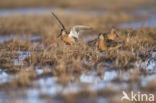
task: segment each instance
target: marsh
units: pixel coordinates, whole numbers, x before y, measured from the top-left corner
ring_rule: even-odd
[[[0,3],[0,103],[42,103],[46,102],[51,103],[94,103],[120,103],[123,91],[129,94],[132,92],[146,94],[156,94],[156,84],[155,80],[156,76],[156,16],[155,0],[108,0],[110,1],[102,0],[66,0],[66,2],[63,0],[54,1],[56,0],[1,0]],[[73,45],[67,45],[56,36],[60,33],[61,27],[51,14],[51,10],[53,10],[68,29],[74,25],[86,25],[94,28],[90,31],[85,31],[80,34],[80,40]],[[114,41],[120,46],[111,50],[101,51],[97,49],[95,45],[89,46],[87,44],[90,40],[94,40],[98,38],[99,33],[106,33],[110,31],[112,27],[115,27],[118,34]],[[124,100],[123,102],[132,102],[130,101]]]

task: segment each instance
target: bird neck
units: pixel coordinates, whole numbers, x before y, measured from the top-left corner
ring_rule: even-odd
[[[74,43],[75,42],[71,39],[73,38],[71,38],[66,34],[62,34],[61,38],[66,44],[73,45]]]
[[[105,44],[103,39],[99,39],[99,49],[103,50],[101,51],[107,50],[107,48],[106,44]]]
[[[113,32],[111,32],[109,36],[108,34],[108,39],[114,40],[115,38],[115,33]]]

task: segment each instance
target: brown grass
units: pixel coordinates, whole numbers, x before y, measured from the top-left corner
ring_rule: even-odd
[[[124,29],[118,28],[118,32],[119,36],[115,40],[119,46],[110,50],[105,52],[105,54],[101,54],[94,46],[89,47],[86,43],[81,40],[73,46],[66,45],[59,39],[55,37],[59,32],[60,28],[55,19],[50,15],[44,15],[38,16],[30,15],[28,16],[24,15],[20,16],[16,16],[0,17],[1,26],[0,29],[1,34],[5,35],[6,34],[22,34],[41,35],[41,39],[37,41],[39,45],[35,45],[29,40],[22,40],[18,38],[16,39],[12,39],[9,41],[4,42],[0,44],[1,50],[7,50],[11,51],[10,54],[4,52],[0,55],[4,58],[1,58],[1,67],[10,68],[13,64],[13,58],[8,58],[8,55],[16,55],[15,51],[26,51],[31,53],[31,56],[27,56],[23,62],[28,67],[32,65],[36,66],[40,66],[42,67],[47,66],[51,68],[51,73],[56,76],[59,76],[59,82],[65,84],[70,81],[70,77],[80,76],[84,72],[93,70],[96,65],[98,70],[102,62],[107,62],[107,61],[111,62],[114,69],[127,69],[135,66],[135,62],[139,60],[145,59],[149,57],[149,53],[148,52],[152,51],[155,46],[155,28],[140,28],[136,30],[132,29]],[[68,28],[71,26],[79,23],[80,24],[88,25],[93,27],[93,33],[87,35],[99,35],[96,33],[100,31],[104,32],[109,31],[110,25],[114,24],[118,24],[118,22],[123,22],[116,19],[109,19],[114,16],[110,14],[105,16],[97,17],[92,17],[85,15],[77,16],[79,15],[71,15],[74,17],[70,20],[70,15],[66,15],[60,12],[59,16],[67,27]],[[127,21],[131,20],[134,16],[124,19]],[[82,36],[81,39],[85,39],[85,36]],[[108,25],[104,25],[107,21]],[[96,73],[99,75],[101,72]],[[6,64],[7,61],[10,64]],[[17,57],[20,55],[18,53]],[[90,62],[88,64],[85,62]]]
[[[62,85],[66,86],[74,80],[79,79],[82,73],[96,71],[96,75],[102,77],[106,67],[117,71],[122,70],[126,70],[128,71],[133,68],[135,72],[130,77],[128,90],[134,89],[134,84],[140,84],[139,73],[140,68],[136,67],[136,62],[140,60],[144,60],[148,59],[152,55],[148,54],[155,49],[156,45],[156,31],[156,27],[151,27],[134,29],[128,28],[123,29],[117,26],[123,22],[128,22],[132,21],[137,18],[140,19],[140,16],[135,16],[124,13],[109,13],[105,15],[95,17],[82,14],[68,15],[59,10],[59,12],[57,13],[68,29],[72,26],[78,24],[87,25],[92,27],[94,31],[86,32],[87,36],[82,35],[80,41],[72,46],[67,45],[62,41],[55,36],[60,32],[60,28],[56,21],[50,14],[46,15],[16,15],[6,16],[0,17],[0,35],[10,35],[14,36],[14,34],[19,35],[25,35],[31,38],[31,36],[36,35],[40,35],[40,39],[32,42],[30,39],[26,40],[23,40],[19,38],[13,39],[0,43],[0,66],[1,70],[6,72],[11,75],[15,75],[18,77],[14,79],[5,83],[0,84],[0,90],[4,89],[9,90],[16,88],[16,89],[28,87],[31,87],[34,81],[40,78],[51,76],[54,76],[58,78],[57,82]],[[109,50],[104,53],[100,52],[95,46],[89,46],[82,40],[89,36],[93,35],[98,36],[98,32],[108,32],[112,26],[112,24],[116,26],[119,36],[115,40],[118,47],[115,47]],[[56,98],[60,98],[64,101],[71,103],[76,100],[80,100],[77,102],[82,102],[86,100],[86,99],[95,102],[97,98],[101,96],[108,97],[112,97],[113,94],[120,94],[111,88],[99,91],[92,92],[87,90],[76,93],[71,93],[66,95],[56,96]],[[27,51],[31,55],[26,57],[19,65],[14,65],[14,60],[21,56],[17,51]],[[155,83],[150,83],[147,87],[143,88],[146,91],[154,90]],[[38,67],[39,68],[43,69],[43,73],[39,74],[35,71]],[[108,65],[102,64],[105,62],[111,63]],[[141,1],[134,1],[137,3],[141,3]],[[18,5],[22,5],[19,1]],[[24,2],[30,2],[29,0]],[[120,19],[116,18],[120,16]],[[117,79],[116,81],[120,83]],[[38,43],[37,45],[34,43]]]
[[[155,45],[155,40],[149,36],[145,29],[144,31],[143,29],[144,34],[139,34],[142,29],[140,30],[124,30],[126,31],[130,31],[127,33],[121,30],[120,35],[117,39],[119,39],[120,47],[109,51],[106,51],[105,54],[101,54],[98,50],[94,50],[94,47],[88,47],[85,43],[81,41],[78,43],[72,46],[66,45],[55,38],[51,42],[51,36],[53,35],[46,35],[46,38],[43,37],[41,42],[45,46],[41,47],[34,47],[33,45],[26,41],[20,41],[19,39],[15,41],[10,42],[11,46],[11,49],[8,49],[8,47],[3,47],[3,50],[9,50],[13,51],[14,52],[9,53],[2,53],[1,56],[3,57],[0,61],[2,69],[3,68],[7,68],[8,71],[13,70],[18,71],[20,76],[20,73],[23,73],[24,68],[28,66],[28,67],[33,66],[39,66],[43,69],[47,65],[50,69],[51,67],[51,72],[54,76],[58,76],[59,78],[58,82],[65,84],[69,82],[71,80],[70,78],[76,77],[87,71],[92,71],[96,65],[96,63],[100,64],[100,63],[108,61],[110,61],[114,67],[114,69],[122,69],[135,68],[135,63],[136,61],[144,59],[150,56],[148,52],[153,50],[152,49]],[[25,65],[21,64],[20,68],[15,66],[13,66],[13,58],[8,58],[8,55],[17,56],[18,58],[19,54],[14,53],[17,50],[24,50],[28,52],[31,52],[32,54],[31,56],[27,56],[25,60],[23,61]],[[29,78],[29,76],[31,77],[31,73],[27,73],[29,74],[28,78],[27,78],[27,75],[23,75],[26,76],[26,77],[18,77],[20,78],[32,79],[32,78]],[[20,82],[20,86],[24,86],[24,81],[21,82],[19,80],[18,84]],[[36,48],[40,48],[40,51],[36,51]],[[143,37],[145,36],[139,36],[145,34],[146,38]],[[97,75],[101,74],[98,70]],[[136,32],[134,34],[130,33],[132,32]],[[129,42],[133,40],[135,42]],[[86,63],[86,62],[91,62],[87,64]],[[12,66],[16,69],[11,68]],[[16,45],[19,44],[21,45]],[[29,69],[32,70],[34,69]],[[54,36],[55,37],[55,33]]]

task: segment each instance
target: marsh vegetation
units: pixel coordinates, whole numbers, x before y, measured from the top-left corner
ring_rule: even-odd
[[[155,80],[156,74],[156,31],[155,14],[154,0],[141,0],[129,0],[128,3],[123,0],[117,0],[119,1],[111,0],[106,2],[105,0],[87,1],[78,1],[66,0],[69,2],[64,2],[63,0],[57,1],[46,0],[41,2],[35,2],[38,0],[26,0],[22,1],[18,0],[1,0],[0,3],[0,23],[0,103],[9,103],[32,102],[40,103],[45,102],[78,103],[82,102],[89,103],[108,103],[106,102],[116,103],[121,102],[120,98],[124,89],[128,93],[133,91],[156,94],[156,84]],[[51,13],[51,9],[45,9],[46,7],[51,8],[55,8],[56,13],[68,29],[74,25],[87,25],[93,28],[91,31],[81,32],[80,41],[71,46],[66,44],[57,37],[60,32],[60,26],[52,16]],[[96,38],[100,32],[109,32],[113,25],[116,29],[118,36],[115,40],[118,46],[104,52],[99,51],[95,45],[89,46],[88,47],[87,42]],[[10,8],[17,8],[12,11]],[[36,8],[40,6],[45,8]],[[31,6],[31,9],[25,9]],[[19,13],[18,10],[22,10]],[[8,11],[9,13],[5,15]]]

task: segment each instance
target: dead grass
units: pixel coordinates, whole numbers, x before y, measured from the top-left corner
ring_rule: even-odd
[[[41,36],[40,40],[37,41],[39,45],[36,45],[29,40],[14,39],[1,43],[0,46],[1,50],[8,50],[13,52],[8,53],[4,53],[0,54],[4,58],[1,58],[1,67],[8,68],[8,72],[12,66],[15,68],[19,68],[13,65],[14,58],[8,58],[9,55],[18,57],[20,55],[15,53],[15,51],[25,51],[30,52],[31,55],[26,57],[22,64],[19,64],[21,68],[32,66],[40,66],[41,68],[47,66],[50,68],[52,74],[59,77],[59,82],[63,84],[67,84],[71,79],[69,78],[79,76],[83,73],[87,71],[91,71],[95,69],[95,66],[98,70],[97,75],[101,76],[100,75],[100,65],[104,62],[110,62],[112,67],[115,69],[124,69],[135,68],[135,62],[139,60],[145,59],[149,57],[149,52],[155,48],[155,28],[140,28],[136,30],[134,29],[124,29],[118,28],[119,37],[115,40],[119,46],[118,48],[115,48],[105,52],[106,53],[102,54],[93,46],[89,47],[86,43],[81,40],[73,46],[66,45],[60,40],[56,36],[60,29],[55,19],[50,16],[45,15],[41,16],[36,16],[32,15],[28,16],[21,16],[0,17],[1,25],[0,30],[2,34],[29,34],[33,35],[40,34]],[[66,16],[62,13],[59,14],[65,24],[69,28],[70,26],[78,23],[88,25],[94,28],[93,34],[98,36],[97,32],[102,31],[108,31],[110,27],[106,25],[104,27],[105,22],[112,24],[112,23],[119,22],[117,19],[108,20],[110,19],[107,19],[113,15],[110,15],[107,17],[100,17],[99,22],[95,17],[91,17],[83,15],[76,17],[78,15],[72,15],[75,16],[71,19],[69,19],[70,15]],[[15,71],[20,71],[20,69],[15,69]],[[24,82],[20,82],[20,85],[24,84]]]
[[[66,45],[62,42],[60,42],[56,40],[54,40],[55,42],[50,43],[50,38],[46,38],[43,43],[44,46],[42,47],[40,52],[36,51],[33,49],[32,50],[28,49],[24,49],[24,50],[29,50],[32,52],[31,56],[27,56],[23,63],[28,67],[32,65],[35,66],[40,66],[42,67],[47,66],[51,68],[51,72],[54,76],[58,76],[59,78],[58,82],[63,83],[61,84],[66,84],[71,80],[70,78],[76,77],[87,71],[93,71],[96,63],[100,63],[108,61],[112,62],[114,66],[114,69],[122,69],[135,68],[135,63],[137,60],[141,60],[150,56],[151,55],[148,55],[149,50],[153,51],[152,50],[153,45],[154,46],[155,42],[151,37],[147,38],[149,34],[143,34],[147,36],[146,39],[144,37],[140,38],[139,34],[131,35],[131,33],[123,34],[121,33],[120,38],[119,36],[121,47],[116,49],[105,52],[105,54],[101,54],[98,50],[94,50],[94,47],[88,47],[84,42],[80,41],[80,43],[78,43],[72,46]],[[16,46],[18,47],[18,45],[13,45],[12,48],[15,48],[15,50],[23,50],[23,49],[23,48],[16,49]],[[13,61],[14,60],[10,61],[11,59],[7,59],[8,54],[5,53],[6,57],[6,58],[1,60],[4,61],[4,59],[8,60],[12,63]],[[5,66],[9,65],[4,62],[1,62],[1,66],[5,65]],[[26,44],[30,47],[28,48],[33,48],[33,46],[34,45]],[[129,42],[130,39],[133,39],[134,42]],[[96,75],[100,74],[99,70]],[[135,30],[131,30],[132,33]],[[12,65],[9,63],[10,67]],[[47,45],[47,44],[51,44],[52,45]],[[21,44],[23,43],[19,43],[17,44]],[[8,70],[10,69],[12,68],[8,68]],[[151,47],[151,48],[148,47],[152,46]],[[0,54],[3,55],[5,54]],[[22,83],[24,82],[19,82]]]
[[[24,15],[20,16],[16,15],[4,17],[0,17],[0,35],[15,35],[13,34],[21,35],[39,35],[42,37],[38,40],[33,42],[30,40],[23,40],[19,38],[13,39],[0,43],[0,68],[4,71],[17,76],[17,78],[3,84],[0,84],[1,89],[7,88],[6,90],[12,89],[16,88],[16,89],[20,88],[31,87],[34,81],[45,76],[54,76],[59,78],[57,82],[65,86],[66,85],[75,79],[79,79],[82,73],[96,71],[97,76],[101,76],[105,71],[104,69],[100,69],[107,66],[103,63],[107,62],[111,63],[106,67],[113,69],[117,70],[129,70],[133,68],[136,72],[131,77],[129,81],[129,89],[133,89],[133,84],[140,83],[140,79],[138,78],[139,72],[138,74],[139,68],[136,67],[136,62],[140,60],[145,60],[151,56],[149,53],[155,49],[156,45],[156,31],[156,27],[134,29],[128,28],[122,29],[117,26],[118,30],[119,37],[116,38],[116,42],[119,47],[110,50],[103,53],[98,50],[95,46],[89,46],[82,40],[86,36],[82,36],[80,41],[72,46],[66,45],[59,39],[55,37],[59,32],[60,28],[55,19],[49,15]],[[137,17],[119,13],[115,15],[110,13],[103,16],[95,17],[89,16],[84,14],[82,15],[77,14],[75,15],[67,15],[60,11],[59,11],[58,15],[67,27],[68,28],[76,24],[82,24],[90,26],[94,28],[92,33],[87,33],[88,36],[97,35],[98,37],[98,32],[105,32],[109,31],[112,25],[118,25],[123,22],[128,22],[133,20]],[[81,100],[77,102],[84,102],[86,99],[95,102],[97,97],[102,96],[106,97],[111,96],[116,93],[111,88],[109,89],[95,92],[87,91],[82,91],[78,93],[69,94],[57,97],[69,103],[79,99]],[[29,53],[30,55],[25,58],[19,65],[14,65],[14,60],[22,55],[17,51],[24,51]],[[153,85],[151,82],[145,90],[150,91],[148,89],[154,90],[155,82]],[[44,73],[39,74],[35,71],[38,67],[44,70]],[[86,97],[85,100],[82,96]],[[120,19],[117,18],[119,15]],[[38,43],[37,45],[34,43]]]

